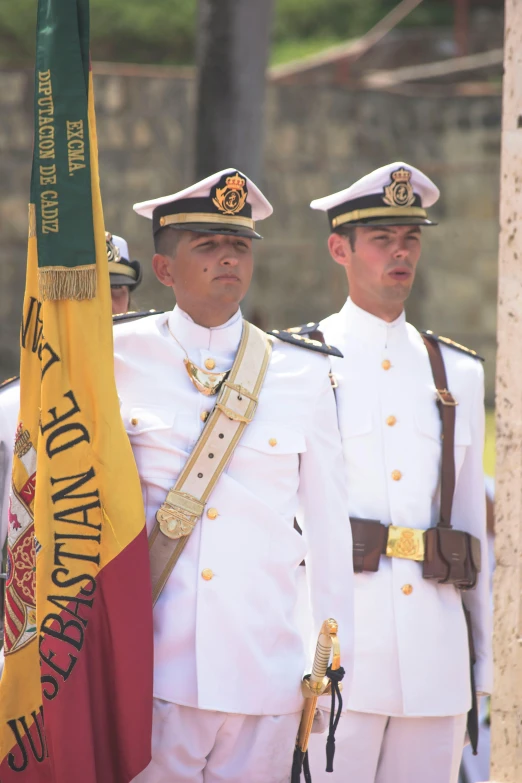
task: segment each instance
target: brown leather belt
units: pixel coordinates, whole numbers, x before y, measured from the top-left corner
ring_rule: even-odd
[[[351,521],[354,544],[353,551],[354,571],[358,573],[365,571],[377,571],[381,555],[423,562],[425,555],[424,530],[391,525],[387,526],[377,520],[351,517]]]

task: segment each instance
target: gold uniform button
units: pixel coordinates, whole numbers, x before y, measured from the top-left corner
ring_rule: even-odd
[[[209,415],[209,413],[208,411],[204,411],[200,414],[200,418],[202,422],[205,422],[207,419]]]
[[[275,447],[277,444],[277,439],[273,438],[270,438],[268,442],[271,447]]]
[[[398,470],[394,470],[391,475],[391,476],[394,481],[398,481],[401,480],[402,476],[402,475],[401,471]]]
[[[134,426],[136,426],[138,423],[138,419],[136,418],[132,418],[131,420],[131,424]]]
[[[201,574],[202,578],[206,581],[210,581],[213,577],[213,571],[210,569],[204,569]]]
[[[218,516],[218,512],[216,508],[209,508],[207,512],[207,517],[212,520],[216,519]]]
[[[413,586],[410,584],[404,584],[401,589],[404,595],[408,596],[409,595],[413,592]]]
[[[396,424],[397,420],[396,417],[392,415],[392,416],[387,417],[386,422],[387,425],[391,427],[392,427]]]
[[[207,370],[212,370],[215,368],[216,364],[214,360],[211,358],[207,358],[204,363]]]
[[[383,360],[381,364],[382,368],[386,371],[390,369],[392,365],[391,364],[390,360],[386,359],[384,360]]]

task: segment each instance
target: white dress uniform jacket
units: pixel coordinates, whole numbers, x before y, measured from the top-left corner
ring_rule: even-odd
[[[293,714],[302,708],[300,682],[307,663],[295,617],[299,563],[306,555],[314,620],[317,627],[330,615],[338,619],[345,666],[350,670],[353,625],[351,539],[334,396],[328,376],[328,357],[276,341],[254,421],[248,425],[230,462],[209,499],[207,509],[217,509],[217,519],[202,515],[154,610],[155,656],[154,697],[190,707],[251,715]],[[168,326],[196,364],[204,368],[206,359],[214,359],[216,372],[230,369],[241,337],[242,321],[240,312],[220,328],[201,328],[177,307],[169,314],[163,314],[120,326],[114,335],[116,377],[124,422],[131,441],[141,481],[149,534],[155,523],[155,515],[175,481],[203,429],[204,413],[213,407],[216,397],[205,397],[194,388],[183,365],[184,352],[171,335]],[[303,524],[303,538],[293,529],[294,516]]]
[[[453,526],[481,538],[483,570],[475,590],[461,594],[453,585],[442,585],[422,578],[420,562],[381,556],[379,572],[355,575],[355,650],[352,688],[344,705],[351,710],[397,716],[451,716],[466,713],[471,705],[468,644],[461,597],[471,613],[477,659],[475,674],[477,691],[491,692],[492,680],[490,605],[488,583],[484,477],[482,463],[484,433],[483,378],[482,363],[452,348],[441,346],[450,390],[457,401],[455,442],[456,482],[452,519]],[[338,347],[345,357],[332,359],[333,370],[339,386],[336,392],[345,463],[350,516],[378,520],[382,523],[424,529],[436,523],[439,515],[441,452],[441,423],[435,400],[435,388],[427,352],[419,332],[405,321],[404,313],[390,324],[360,309],[349,298],[341,312],[324,320],[321,326],[327,342]]]
[[[8,520],[9,496],[11,485],[12,466],[14,443],[20,403],[20,388],[19,379],[0,389],[0,552],[3,547],[7,538]]]

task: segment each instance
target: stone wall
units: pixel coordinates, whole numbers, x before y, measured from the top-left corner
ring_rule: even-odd
[[[423,259],[408,310],[409,319],[422,328],[430,328],[472,347],[486,357],[487,395],[493,399],[495,340],[501,97],[410,97],[383,92],[348,91],[339,87],[269,85],[267,93],[263,190],[274,205],[275,215],[261,226],[265,239],[256,246],[257,269],[254,283],[244,308],[247,315],[265,327],[288,326],[319,318],[340,307],[347,293],[342,271],[329,258],[326,246],[327,229],[325,215],[308,210],[309,201],[345,186],[377,166],[401,158],[423,169],[439,186],[443,195],[433,214],[441,226],[425,230]],[[151,243],[150,224],[132,212],[132,203],[178,190],[192,182],[194,83],[190,72],[164,68],[125,66],[99,66],[94,70],[103,199],[107,229],[127,237],[133,256],[145,262],[145,280],[135,297],[135,308],[171,307],[170,291],[160,288],[150,269]],[[3,71],[0,84],[0,379],[17,372],[19,318],[24,281],[32,130],[32,73]]]

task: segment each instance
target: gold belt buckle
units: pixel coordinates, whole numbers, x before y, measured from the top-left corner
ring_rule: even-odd
[[[200,501],[189,494],[170,489],[166,499],[155,515],[162,533],[169,538],[174,540],[190,534],[204,510],[205,504]]]
[[[386,555],[389,557],[394,557],[418,561],[423,561],[425,556],[424,537],[424,530],[389,525],[388,530],[388,537],[386,549]]]

